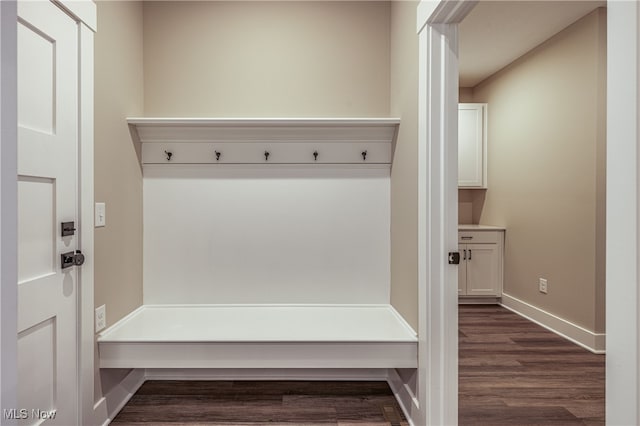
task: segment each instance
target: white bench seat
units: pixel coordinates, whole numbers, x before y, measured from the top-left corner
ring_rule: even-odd
[[[417,368],[417,338],[415,332],[390,305],[144,305],[99,335],[98,340],[101,368]]]

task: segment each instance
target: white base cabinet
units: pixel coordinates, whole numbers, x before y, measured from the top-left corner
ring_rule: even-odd
[[[502,295],[503,279],[504,230],[492,227],[485,228],[476,225],[476,230],[459,230],[459,240],[460,262],[458,273],[458,292],[461,302],[470,301],[476,297],[481,302],[485,297],[487,302],[493,302]]]

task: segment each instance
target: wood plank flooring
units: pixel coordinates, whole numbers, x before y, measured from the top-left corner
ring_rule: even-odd
[[[521,425],[604,425],[604,407],[605,359],[603,355],[595,355],[497,305],[461,305],[459,311],[459,425]],[[116,425],[268,425],[406,426],[406,421],[387,384],[383,382],[247,381],[149,381],[144,384],[112,422]]]
[[[605,355],[596,355],[497,305],[460,305],[459,310],[459,425],[603,425],[605,412]]]
[[[284,425],[391,426],[408,426],[407,422],[386,382],[253,381],[148,381],[139,390],[113,421],[115,425],[252,425]]]

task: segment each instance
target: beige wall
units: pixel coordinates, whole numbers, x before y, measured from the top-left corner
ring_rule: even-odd
[[[604,242],[605,64],[606,10],[600,9],[588,15],[514,63],[474,88],[473,101],[489,103],[488,144],[488,187],[479,218],[480,223],[506,226],[505,279],[505,293],[525,301],[595,332],[604,332]],[[548,295],[538,292],[538,277],[548,278]]]
[[[140,116],[143,112],[143,73],[142,4],[138,2],[98,1],[98,31],[95,38],[95,201],[106,203],[106,227],[95,229],[95,306],[106,304],[107,325],[111,325],[140,305],[142,301],[142,173],[125,119],[128,116]]]
[[[469,87],[460,87],[459,90],[459,102],[464,103],[472,103],[473,101],[473,88]]]
[[[325,116],[389,116],[389,3],[385,2],[180,2],[144,2],[145,116],[281,117]]]
[[[411,1],[392,2],[391,11],[391,115],[401,117],[401,123],[394,155],[391,178],[391,303],[414,328],[418,330],[418,258],[417,254],[418,198],[417,182],[418,168],[417,112],[418,106],[418,39],[415,27],[417,2]]]

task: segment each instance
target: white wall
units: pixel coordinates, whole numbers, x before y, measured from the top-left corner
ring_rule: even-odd
[[[390,209],[389,168],[292,167],[278,166],[156,165],[146,165],[144,171],[144,303],[389,303]]]

